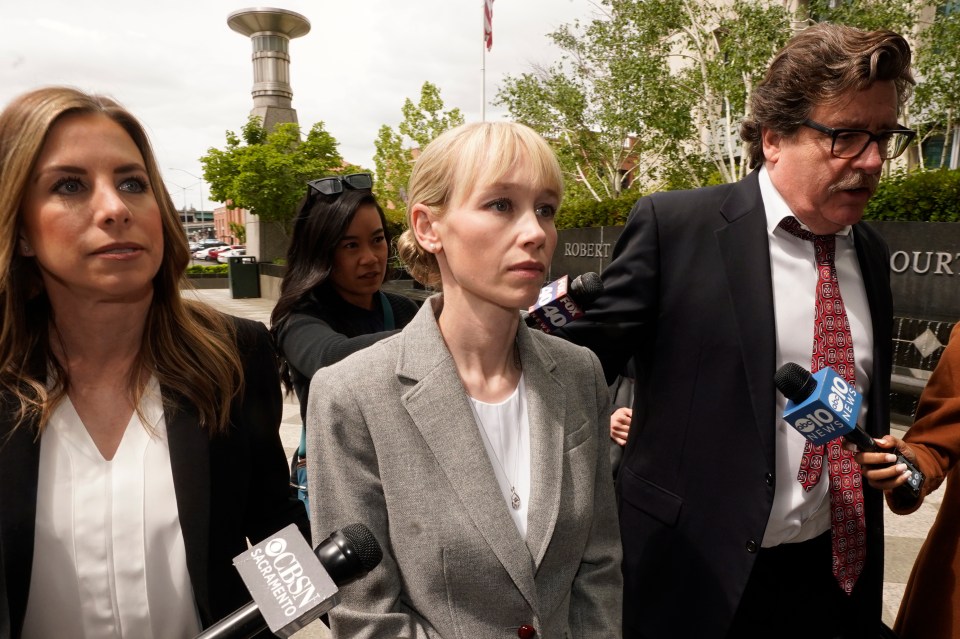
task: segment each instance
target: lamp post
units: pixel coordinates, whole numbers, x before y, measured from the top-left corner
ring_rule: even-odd
[[[191,177],[199,181],[200,189],[200,202],[199,211],[202,213],[204,209],[203,200],[203,189],[202,191],[203,178],[194,174],[182,169],[174,167],[168,167],[168,170],[174,170],[182,172]]]
[[[184,187],[172,182],[168,182],[168,185],[173,186],[176,188],[181,190],[182,200],[183,203],[181,211],[184,213],[186,212],[186,198],[185,194],[189,187]]]
[[[201,191],[201,195],[202,193],[202,182],[198,182],[193,184],[186,187],[180,185],[176,183],[171,182],[167,182],[167,184],[181,190],[183,204],[182,205],[182,212],[186,213],[187,209],[186,197],[185,195],[186,191],[191,189],[196,186],[200,185]]]

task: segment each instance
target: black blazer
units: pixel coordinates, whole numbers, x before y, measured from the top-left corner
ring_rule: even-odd
[[[209,626],[251,599],[232,564],[232,558],[247,549],[247,538],[255,543],[293,522],[309,540],[310,528],[302,502],[290,496],[285,456],[279,436],[282,402],[276,357],[267,330],[261,323],[232,317],[236,326],[238,347],[243,362],[245,385],[243,397],[232,401],[229,434],[211,437],[199,428],[196,408],[167,389],[162,389],[164,399],[177,407],[166,412],[173,480],[193,591],[203,626]],[[0,414],[0,565],[0,596],[5,577],[7,595],[0,602],[0,631],[6,607],[10,622],[10,636],[19,637],[25,616],[32,565],[40,445],[33,428],[22,427],[12,431],[8,410]]]
[[[756,171],[738,183],[690,191],[658,193],[638,201],[615,248],[613,260],[603,275],[605,292],[581,319],[567,327],[566,336],[595,350],[611,379],[631,354],[636,358],[637,384],[632,426],[617,482],[625,571],[624,637],[671,637],[724,638],[748,579],[773,503],[775,480],[775,322],[766,220]],[[854,240],[870,308],[874,337],[867,431],[876,438],[888,432],[892,320],[888,249],[880,236],[864,224],[853,226]],[[855,589],[864,626],[878,627],[881,616],[883,560],[882,495],[876,490],[865,488],[868,551],[866,565]]]

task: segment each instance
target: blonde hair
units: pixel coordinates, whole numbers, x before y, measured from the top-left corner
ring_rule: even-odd
[[[166,190],[145,130],[135,117],[109,97],[88,94],[70,87],[49,87],[32,91],[15,98],[0,114],[0,232],[0,390],[12,404],[16,425],[37,418],[38,434],[69,387],[69,376],[50,349],[49,328],[53,314],[34,258],[21,256],[15,248],[21,231],[21,207],[32,172],[51,128],[66,115],[93,114],[106,116],[127,131],[143,157],[151,189],[161,212],[164,252],[158,272],[153,278],[154,297],[148,314],[137,364],[127,386],[134,404],[138,407],[149,375],[137,374],[147,372],[156,376],[162,386],[188,399],[197,409],[202,425],[213,432],[227,429],[230,401],[242,386],[242,368],[231,323],[224,316],[203,305],[181,299],[180,288],[190,255],[178,214]],[[52,384],[47,389],[48,375]]]
[[[529,167],[536,183],[544,188],[555,192],[558,198],[562,198],[563,184],[560,168],[554,152],[543,138],[527,126],[509,122],[485,122],[466,124],[447,131],[428,144],[415,162],[408,185],[407,228],[398,239],[397,252],[413,278],[426,285],[440,288],[440,272],[435,256],[425,250],[418,242],[412,228],[411,212],[415,204],[427,205],[436,216],[442,216],[451,204],[458,203],[479,185],[496,183],[521,162]]]

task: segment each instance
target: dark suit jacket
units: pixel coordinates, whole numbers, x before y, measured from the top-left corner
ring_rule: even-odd
[[[637,202],[603,277],[605,292],[581,319],[567,327],[566,336],[596,351],[610,379],[620,370],[626,357],[636,355],[637,385],[632,426],[617,482],[625,573],[624,628],[626,637],[695,637],[705,639],[724,637],[749,577],[773,502],[775,479],[775,324],[766,220],[756,172],[738,183],[690,191],[658,193]],[[862,223],[852,228],[871,313],[874,337],[867,431],[877,437],[889,431],[888,401],[891,354],[892,303],[889,282],[888,251],[881,237]],[[883,562],[882,497],[876,490],[865,489],[868,542],[867,562],[854,593],[867,602],[859,608],[865,623],[880,624]]]
[[[255,543],[292,522],[309,538],[309,524],[301,501],[290,498],[287,466],[278,431],[283,409],[276,357],[265,327],[260,323],[235,317],[238,345],[244,367],[245,393],[232,402],[229,434],[210,437],[207,431],[199,428],[196,408],[164,388],[163,398],[177,407],[165,410],[174,483],[191,582],[203,625],[207,627],[251,599],[232,564],[232,558],[247,549],[247,538]],[[40,445],[33,428],[26,425],[11,432],[10,411],[0,412],[0,543],[6,587],[6,601],[0,601],[0,612],[8,605],[12,637],[19,637],[24,622],[32,565]]]

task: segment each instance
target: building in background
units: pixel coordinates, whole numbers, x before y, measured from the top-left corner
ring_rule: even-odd
[[[235,208],[231,209],[226,206],[222,206],[215,209],[212,213],[212,224],[216,238],[230,245],[241,243],[234,233],[232,225],[246,226],[248,217],[256,217],[249,214],[245,209]]]
[[[192,208],[186,210],[180,210],[179,213],[181,223],[188,241],[194,242],[203,239],[218,237],[220,236],[215,234],[215,227],[214,223],[216,211],[199,211]]]

